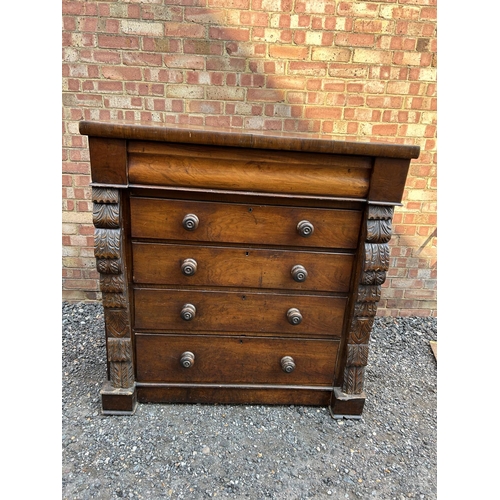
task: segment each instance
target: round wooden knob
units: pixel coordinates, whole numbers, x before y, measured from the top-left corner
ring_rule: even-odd
[[[194,365],[195,357],[193,353],[188,351],[185,351],[181,356],[180,361],[181,365],[185,368],[190,368]]]
[[[195,317],[196,313],[196,307],[192,304],[187,303],[189,304],[184,304],[184,305],[181,311],[181,316],[185,321],[189,321],[193,319]]]
[[[187,214],[183,219],[182,224],[184,228],[185,229],[189,231],[193,231],[198,227],[199,221],[198,217],[194,214]]]
[[[293,278],[296,282],[303,282],[307,279],[308,274],[305,268],[301,265],[295,265],[291,270],[291,274]]]
[[[295,325],[296,325],[300,324],[302,320],[302,316],[300,312],[297,308],[290,308],[287,312],[287,318],[290,324]]]
[[[290,373],[294,371],[295,367],[295,363],[292,357],[288,356],[286,356],[281,359],[281,366],[283,371],[287,373]]]
[[[189,258],[183,261],[181,265],[181,270],[183,274],[187,276],[191,276],[194,275],[197,269],[197,264],[196,260]]]
[[[310,222],[306,220],[303,220],[298,223],[297,228],[298,233],[303,237],[308,237],[312,235],[314,231],[314,226]]]

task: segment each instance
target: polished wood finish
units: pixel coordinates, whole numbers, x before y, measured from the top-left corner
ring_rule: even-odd
[[[158,335],[136,334],[136,340],[138,381],[149,383],[160,382],[250,384],[265,384],[271,382],[276,385],[313,385],[327,386],[333,383],[332,364],[336,359],[339,342],[323,340],[310,340],[279,338],[209,336]],[[281,359],[287,356],[293,358],[297,368],[289,372],[283,370]],[[188,369],[180,361],[186,350],[193,354],[193,362]]]
[[[330,296],[283,293],[264,293],[252,291],[215,291],[211,289],[165,289],[135,288],[135,328],[140,330],[207,332],[215,334],[222,332],[273,333],[326,337],[341,337],[344,314],[347,298]],[[180,315],[183,308],[188,302],[196,307],[196,316],[189,322],[183,321]],[[303,319],[299,324],[291,324],[286,313],[293,308],[300,309]]]
[[[368,192],[371,160],[363,157],[335,157],[334,159],[320,155],[322,163],[318,162],[316,154],[311,160],[307,154],[300,163],[290,161],[273,152],[263,151],[257,156],[255,150],[241,150],[236,154],[231,150],[224,150],[214,147],[189,147],[185,145],[169,145],[162,154],[147,153],[142,150],[135,152],[128,150],[128,166],[130,183],[140,185],[171,185],[209,189],[248,190],[258,192],[315,195],[329,195],[334,191],[338,197],[366,198]]]
[[[90,159],[93,171],[92,180],[94,184],[105,184],[109,186],[127,186],[128,182],[127,173],[127,162],[126,141],[122,139],[110,139],[98,137],[94,137],[89,142],[89,147]]]
[[[312,136],[159,126],[153,124],[80,122],[80,132],[89,136],[93,192],[96,260],[105,311],[108,380],[101,392],[103,414],[133,414],[137,402],[240,403],[329,405],[333,417],[360,418],[366,397],[365,379],[370,333],[389,264],[389,245],[394,207],[401,203],[410,160],[419,156],[418,146],[334,141]]]
[[[309,152],[336,155],[361,155],[375,158],[380,157],[409,159],[418,158],[420,151],[419,146],[410,145],[355,142],[330,140],[323,137],[310,134],[279,133],[274,131],[242,131],[213,128],[205,126],[201,127],[177,125],[173,126],[162,124],[130,122],[125,121],[115,122],[81,121],[79,127],[80,133],[92,137],[100,137],[126,139],[130,141],[150,141],[170,143],[180,143],[206,145],[213,145],[221,147],[253,148],[267,150]]]
[[[390,202],[396,199],[402,199],[406,178],[410,163],[402,159],[394,158],[376,158],[374,165],[370,188],[368,198],[370,201],[383,202]]]
[[[195,286],[270,288],[297,290],[348,293],[354,259],[354,254],[304,251],[299,252],[279,249],[272,250],[256,248],[226,247],[216,247],[170,244],[157,244],[133,242],[133,278],[135,283]],[[184,271],[188,266],[196,271],[187,276]]]
[[[242,243],[263,246],[321,247],[353,250],[357,248],[362,212],[357,210],[329,210],[305,207],[276,206],[268,205],[206,202],[131,197],[131,208],[132,237],[139,239],[157,239],[180,240],[188,242],[207,242]],[[183,226],[182,222],[187,214],[195,214],[199,220],[198,228],[188,232]],[[297,226],[305,219],[314,225],[314,233],[308,237],[302,237]]]

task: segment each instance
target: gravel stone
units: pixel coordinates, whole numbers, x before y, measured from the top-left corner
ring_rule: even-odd
[[[376,318],[372,334],[365,386],[367,397],[362,418],[358,420],[332,420],[327,408],[301,406],[140,404],[134,416],[103,416],[100,411],[100,389],[106,378],[106,362],[103,309],[100,304],[62,304],[62,500],[111,499],[202,499],[206,498],[261,499],[344,499],[431,500],[437,498],[437,364],[429,344],[430,340],[437,340],[437,318],[420,317],[398,318],[386,317]]]

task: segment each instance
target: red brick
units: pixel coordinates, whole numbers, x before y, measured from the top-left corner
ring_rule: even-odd
[[[348,33],[337,33],[335,36],[335,45],[340,46],[358,46],[373,47],[375,44],[375,35],[370,34]]]
[[[113,63],[120,63],[121,61],[121,57],[120,53],[112,51],[105,51],[95,50],[93,53],[93,58],[96,62]]]
[[[113,80],[126,80],[131,81],[138,80],[142,80],[142,73],[140,68],[131,67],[109,66],[104,66],[101,71],[104,78],[107,78]]]
[[[131,19],[139,19],[141,14],[141,10],[140,5],[128,5],[127,8],[127,17]]]
[[[373,125],[372,129],[372,133],[375,135],[386,136],[395,136],[397,133],[398,129],[398,125]]]
[[[98,290],[99,286],[97,280],[93,280],[89,279],[86,280],[82,279],[67,279],[63,282],[66,289],[75,289],[79,290],[83,289],[94,290]]]
[[[75,17],[63,16],[62,21],[63,19],[63,30],[68,31],[74,31],[76,28],[76,19]]]
[[[290,28],[291,24],[291,16],[289,15],[280,15],[279,18],[279,22],[278,24],[280,28]]]
[[[205,123],[207,126],[220,127],[228,128],[230,125],[230,117],[226,116],[209,116],[205,119]]]
[[[312,91],[320,91],[322,87],[322,80],[320,79],[308,79],[307,82],[306,89]]]
[[[271,45],[269,48],[269,53],[270,57],[276,58],[293,59],[307,59],[310,50],[306,47],[287,46],[279,45]]]
[[[139,52],[124,52],[122,56],[123,60],[123,64],[133,66],[162,66],[162,54]]]
[[[109,16],[109,6],[100,4],[96,6],[96,2],[90,3],[92,2],[86,2],[84,8],[84,15],[89,16],[97,16],[95,15]]]
[[[284,100],[284,92],[280,90],[264,89],[248,89],[247,94],[247,101],[268,101],[279,102]]]
[[[277,64],[275,62],[267,61],[265,62],[264,63],[264,69],[265,73],[276,73],[276,68]]]
[[[98,23],[99,19],[97,18],[82,18],[79,23],[79,31],[83,32],[86,31],[92,32],[96,32],[98,27]]]
[[[305,44],[306,36],[306,31],[296,30],[293,35],[293,39],[294,43],[298,45],[302,45]]]
[[[77,15],[83,15],[84,13],[84,5],[82,2],[76,1],[64,1],[62,4],[62,14]]]
[[[196,69],[204,69],[205,63],[204,58],[200,56],[191,55],[168,55],[164,57],[165,65],[170,68]]]
[[[177,23],[167,22],[164,24],[165,34],[168,37],[204,38],[205,34],[205,27],[201,25],[197,24],[189,23]]]
[[[420,19],[431,20],[436,20],[437,18],[437,8],[435,7],[422,7],[420,11]]]
[[[242,117],[236,116],[231,116],[231,122],[230,124],[231,128],[242,128],[243,126],[243,121]]]
[[[212,72],[209,74],[210,80],[210,85],[216,85],[221,86],[219,85],[224,85],[224,77],[225,73],[221,72]],[[229,73],[228,76],[230,75]]]
[[[311,106],[305,108],[305,117],[311,119],[340,119],[342,115],[342,108],[326,107],[315,107]]]
[[[248,41],[250,38],[250,30],[245,28],[235,28],[213,27],[209,27],[209,37],[212,39],[216,39],[238,41]]]
[[[120,36],[98,35],[98,46],[102,48],[127,49],[139,49],[139,39],[134,36]]]

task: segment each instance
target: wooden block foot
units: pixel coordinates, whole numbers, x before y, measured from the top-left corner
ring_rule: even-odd
[[[352,395],[342,392],[339,387],[334,387],[332,398],[332,402],[330,406],[330,412],[333,418],[338,419],[344,418],[351,419],[360,419],[363,409],[366,395],[363,391],[361,394]]]
[[[137,406],[137,398],[135,385],[130,388],[113,388],[109,381],[104,384],[104,385],[100,392],[102,404],[102,414],[107,415],[133,415]]]

